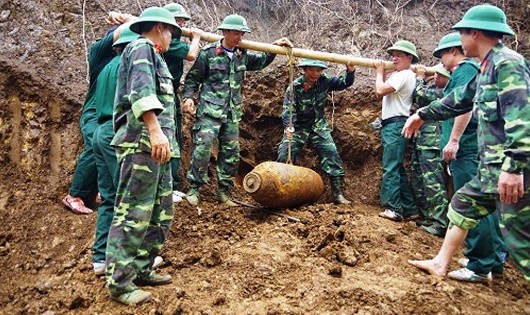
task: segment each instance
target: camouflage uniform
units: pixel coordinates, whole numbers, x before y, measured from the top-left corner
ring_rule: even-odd
[[[208,182],[207,169],[214,140],[219,139],[219,151],[217,159],[217,176],[219,191],[226,191],[233,186],[233,178],[237,173],[240,156],[239,137],[239,125],[243,112],[242,104],[241,85],[244,78],[245,71],[253,71],[262,69],[269,65],[274,59],[276,55],[266,53],[256,54],[237,48],[231,58],[222,48],[221,41],[204,46],[186,77],[183,93],[183,98],[191,98],[194,92],[200,88],[199,100],[197,105],[196,120],[192,130],[193,150],[190,168],[186,175],[192,189],[196,189],[201,185]]]
[[[169,163],[160,164],[151,157],[151,147],[149,133],[141,118],[145,112],[154,111],[157,116],[161,129],[169,141],[172,159],[179,156],[178,144],[175,139],[175,116],[174,93],[171,75],[164,60],[151,41],[145,38],[141,38],[127,45],[123,53],[119,71],[113,119],[116,134],[111,144],[115,146],[120,166],[120,178],[116,196],[115,213],[109,235],[107,250],[107,268],[106,272],[107,282],[111,294],[116,296],[137,290],[132,281],[136,278],[149,278],[152,273],[151,267],[154,259],[160,251],[166,238],[173,215],[171,170]]]
[[[499,226],[499,215],[497,211],[481,219],[477,226],[469,231],[465,241],[467,247],[463,254],[470,259],[466,267],[477,274],[486,275],[491,271],[498,273],[503,273],[504,254],[507,250]],[[456,191],[462,187],[476,175],[478,165],[477,118],[473,115],[462,135],[459,141],[459,147],[455,160],[450,161],[448,166],[450,170],[454,189]],[[454,89],[467,83],[478,73],[479,65],[471,58],[464,58],[453,71],[447,85],[444,89],[444,96],[450,94]],[[454,118],[445,120],[441,124],[441,146],[442,150],[448,142],[451,134],[454,122]]]
[[[526,279],[530,282],[530,207],[530,145],[527,138],[530,133],[530,65],[522,56],[499,43],[486,55],[481,65],[481,72],[466,85],[458,88],[440,101],[436,101],[429,106],[419,110],[418,115],[425,120],[441,120],[467,112],[473,109],[478,119],[479,165],[477,175],[453,196],[448,213],[450,222],[464,229],[472,229],[477,225],[478,220],[499,209],[501,213],[501,228],[505,237],[505,241],[516,264],[523,272]],[[516,204],[500,203],[497,186],[501,171],[517,174],[523,174],[525,194]]]
[[[446,187],[440,147],[440,133],[439,122],[438,121],[427,122],[420,128],[419,133],[415,140],[412,161],[412,184],[416,193],[416,198],[420,206],[420,211],[423,217],[437,222],[441,228],[447,228],[447,208],[448,204]],[[433,101],[442,97],[443,93],[443,89],[425,85],[423,80],[418,80],[414,95],[414,99],[419,108],[425,107]]]
[[[342,161],[339,155],[331,134],[330,128],[324,114],[324,108],[326,105],[328,91],[343,90],[352,85],[354,81],[354,72],[346,72],[346,74],[337,77],[333,77],[322,74],[313,86],[309,86],[306,81],[305,76],[301,76],[293,82],[294,91],[294,97],[292,107],[292,122],[295,129],[291,142],[291,160],[295,162],[301,150],[307,142],[314,147],[321,160],[320,165],[321,170],[330,177],[344,177],[345,173],[342,167]],[[284,128],[289,127],[291,97],[292,99],[290,88],[287,88],[284,101],[282,117]],[[285,134],[278,148],[278,162],[287,162],[289,140],[288,140]]]
[[[168,51],[164,53],[164,58],[168,66],[169,71],[173,77],[173,85],[175,93],[176,121],[176,139],[181,150],[183,143],[182,126],[182,111],[179,98],[177,92],[180,85],[180,81],[184,70],[184,63],[183,61],[186,57],[190,49],[189,45],[181,41],[180,38],[173,38]],[[179,165],[180,167],[180,158],[171,159],[172,176],[173,180],[173,190],[177,190],[180,183],[180,179],[178,175]]]

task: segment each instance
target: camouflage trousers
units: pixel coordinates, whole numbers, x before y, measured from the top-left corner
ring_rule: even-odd
[[[155,257],[159,254],[168,233],[173,217],[172,187],[171,172],[169,163],[161,164],[152,159],[150,152],[116,149],[120,167],[119,182],[116,195],[115,208],[115,213],[109,233],[106,256],[107,269],[106,276],[107,284],[112,295],[116,295],[136,290],[133,280],[137,277],[147,277],[152,271],[152,265]]]
[[[187,173],[187,177],[192,187],[198,187],[208,182],[208,167],[213,146],[215,140],[218,139],[218,151],[216,167],[218,186],[221,190],[226,190],[233,187],[233,179],[237,173],[240,159],[239,130],[239,122],[233,122],[229,119],[226,123],[219,119],[204,116],[197,118],[192,130],[193,151],[190,164],[190,168]]]
[[[309,129],[298,128],[291,139],[291,159],[294,164],[298,156],[306,143],[313,147],[316,151],[320,159],[320,169],[330,177],[345,177],[345,172],[342,166],[343,162],[338,153],[336,146],[329,130],[324,130],[317,133]],[[288,151],[289,141],[284,134],[284,136],[278,148],[278,162],[286,162],[288,157]]]
[[[414,149],[412,156],[412,185],[415,191],[416,201],[419,206],[420,214],[425,218],[435,221],[441,225],[441,227],[446,228],[448,223],[447,214],[448,203],[446,184],[444,176],[444,165],[442,161],[440,146],[439,122],[428,122],[421,127],[418,136],[415,140]]]
[[[478,223],[480,219],[499,209],[501,215],[500,226],[504,237],[505,243],[516,265],[523,273],[526,280],[530,283],[530,189],[526,189],[524,196],[515,204],[500,203],[498,194],[485,193],[481,192],[481,185],[479,177],[477,176],[456,192],[451,201],[448,213],[448,217],[451,223],[464,229],[468,230],[474,228]]]

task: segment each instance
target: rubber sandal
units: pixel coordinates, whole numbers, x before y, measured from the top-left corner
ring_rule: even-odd
[[[93,213],[93,210],[85,206],[83,201],[82,199],[78,197],[74,197],[70,195],[67,195],[62,201],[65,206],[74,213],[84,215]]]

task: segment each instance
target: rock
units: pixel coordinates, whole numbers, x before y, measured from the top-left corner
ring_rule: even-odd
[[[346,249],[344,249],[337,252],[337,260],[342,263],[348,266],[352,267],[356,265],[358,260],[354,253]]]
[[[331,267],[328,271],[328,274],[334,277],[341,278],[342,276],[342,268],[339,266],[333,266],[335,267]]]
[[[209,268],[217,266],[221,264],[222,263],[222,259],[220,253],[217,251],[209,251],[203,258],[202,256],[201,263],[202,265]]]
[[[6,22],[9,17],[11,12],[9,11],[11,10],[2,10],[4,11],[0,12],[0,22]]]
[[[175,294],[177,298],[181,298],[185,297],[186,293],[182,288],[175,288]]]

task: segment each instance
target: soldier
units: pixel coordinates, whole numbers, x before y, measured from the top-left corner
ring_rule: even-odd
[[[113,116],[113,126],[116,133],[111,143],[115,147],[120,167],[119,182],[116,194],[115,213],[109,233],[106,256],[106,278],[111,297],[115,300],[128,305],[139,304],[151,299],[151,293],[138,289],[136,285],[160,285],[170,283],[173,278],[169,275],[161,275],[154,272],[152,266],[164,243],[173,215],[171,168],[168,161],[178,154],[178,145],[175,138],[175,116],[174,93],[172,79],[162,54],[168,50],[172,38],[180,36],[182,32],[170,12],[163,8],[152,7],[143,11],[139,19],[130,25],[130,29],[142,35],[139,39],[130,43],[123,52],[119,67]]]
[[[409,263],[432,274],[445,276],[449,264],[454,253],[464,241],[468,230],[474,228],[482,218],[494,212],[498,209],[501,213],[502,228],[506,243],[517,267],[522,270],[526,280],[530,281],[530,196],[530,147],[528,139],[530,132],[530,65],[522,56],[502,44],[502,36],[515,34],[507,24],[504,12],[496,6],[485,4],[471,7],[453,28],[460,32],[463,49],[467,57],[478,57],[481,62],[481,72],[465,85],[454,89],[452,93],[422,109],[409,118],[403,129],[403,135],[410,138],[418,129],[425,120],[439,120],[456,116],[474,109],[478,120],[478,147],[480,160],[477,175],[454,194],[448,212],[448,217],[451,223],[441,248],[434,259],[422,261],[410,260]]]
[[[197,205],[199,201],[199,187],[208,182],[207,168],[214,140],[219,139],[219,153],[217,157],[217,178],[218,182],[217,197],[220,202],[228,206],[237,206],[234,202],[230,200],[228,193],[233,184],[233,178],[237,173],[240,156],[239,137],[239,123],[243,114],[241,88],[245,72],[263,69],[274,60],[275,55],[267,53],[254,54],[238,47],[245,33],[251,32],[246,21],[242,16],[236,14],[225,17],[218,29],[223,31],[223,37],[219,42],[210,44],[203,48],[193,66],[186,77],[183,93],[183,111],[197,116],[192,130],[193,150],[190,168],[186,176],[191,184],[185,199],[192,205]],[[292,47],[290,40],[282,38],[272,44]],[[200,88],[199,101],[196,109],[192,99],[193,93]]]
[[[283,107],[282,117],[284,129],[284,135],[278,149],[278,162],[286,162],[288,158],[288,146],[291,145],[291,158],[294,163],[307,141],[315,149],[320,159],[320,169],[329,176],[332,190],[334,204],[350,204],[351,202],[345,198],[343,190],[345,173],[342,166],[342,162],[331,134],[330,128],[324,114],[328,91],[343,90],[352,85],[354,81],[355,66],[349,62],[346,67],[346,73],[340,76],[329,76],[321,72],[328,67],[324,62],[310,59],[303,59],[299,66],[303,70],[303,74],[293,82],[294,94],[289,87],[286,91]]]
[[[101,71],[114,57],[112,45],[119,37],[122,30],[128,27],[126,23],[136,18],[129,14],[124,14],[111,11],[106,20],[109,25],[120,25],[113,30],[109,31],[106,35],[91,46],[88,59],[89,67],[89,88],[84,103],[80,120],[80,126],[83,137],[83,150],[78,157],[70,188],[68,193],[62,200],[63,204],[74,213],[79,214],[89,214],[94,211],[86,206],[83,200],[88,198],[93,194],[97,187],[97,169],[92,146],[93,133],[97,125],[97,118],[95,106],[94,95],[98,76]]]
[[[105,268],[105,257],[108,234],[114,213],[114,205],[119,173],[117,159],[115,150],[110,144],[114,134],[112,126],[112,116],[118,68],[121,57],[121,52],[128,43],[138,38],[138,34],[130,31],[128,27],[122,31],[118,39],[113,45],[116,55],[101,71],[98,78],[94,95],[98,125],[94,131],[93,136],[93,148],[95,161],[97,166],[98,180],[98,187],[101,197],[101,202],[98,207],[95,236],[93,247],[93,267],[96,275],[104,274]]]
[[[443,237],[448,224],[447,215],[447,209],[448,203],[440,145],[440,130],[438,121],[434,121],[426,123],[422,126],[415,140],[412,161],[412,182],[423,219],[416,222],[420,225],[420,228],[433,235]],[[419,108],[426,106],[431,102],[442,97],[443,89],[447,84],[450,74],[448,70],[441,64],[435,66],[434,84],[428,86],[425,82],[425,67],[420,66],[416,69],[417,83],[416,89],[414,95],[414,100]]]
[[[415,73],[410,69],[411,64],[419,61],[415,46],[410,41],[400,40],[386,50],[392,57],[395,70],[385,81],[385,70],[383,61],[376,64],[376,79],[375,90],[378,96],[382,98],[382,123],[381,136],[383,147],[383,156],[382,160],[383,172],[380,195],[380,201],[385,210],[378,215],[394,221],[400,221],[404,219],[411,219],[417,216],[417,211],[407,177],[403,162],[408,141],[399,134],[405,122],[410,113],[413,93],[416,85]]]
[[[488,274],[492,272],[498,274],[503,272],[503,264],[506,258],[506,249],[499,225],[499,216],[496,212],[481,219],[476,227],[470,230],[466,238],[467,250],[463,253],[468,259],[461,259],[463,268],[447,273],[450,278],[464,281],[481,282],[488,281]],[[478,163],[477,118],[472,116],[470,112],[442,122],[442,139],[441,146],[445,160],[448,164],[455,192],[462,187],[474,177],[477,172]],[[456,32],[443,36],[433,54],[436,58],[440,58],[443,64],[453,71],[448,84],[444,91],[444,96],[449,94],[456,88],[464,85],[472,79],[478,72],[479,65],[473,58],[465,56],[462,47],[460,34]]]
[[[200,39],[202,34],[202,30],[195,28],[191,28],[191,44],[187,44],[179,38],[172,39],[169,50],[163,54],[173,78],[173,85],[175,93],[176,119],[176,138],[179,145],[179,157],[171,159],[171,163],[173,183],[173,202],[180,202],[186,194],[178,190],[181,183],[179,175],[180,157],[180,151],[183,145],[182,126],[182,110],[180,104],[180,100],[176,92],[180,86],[180,82],[184,69],[184,64],[183,60],[191,61],[195,61],[200,51]],[[182,5],[175,3],[164,5],[164,8],[171,12],[176,22],[180,27],[184,27],[187,21],[190,20],[190,16]]]

